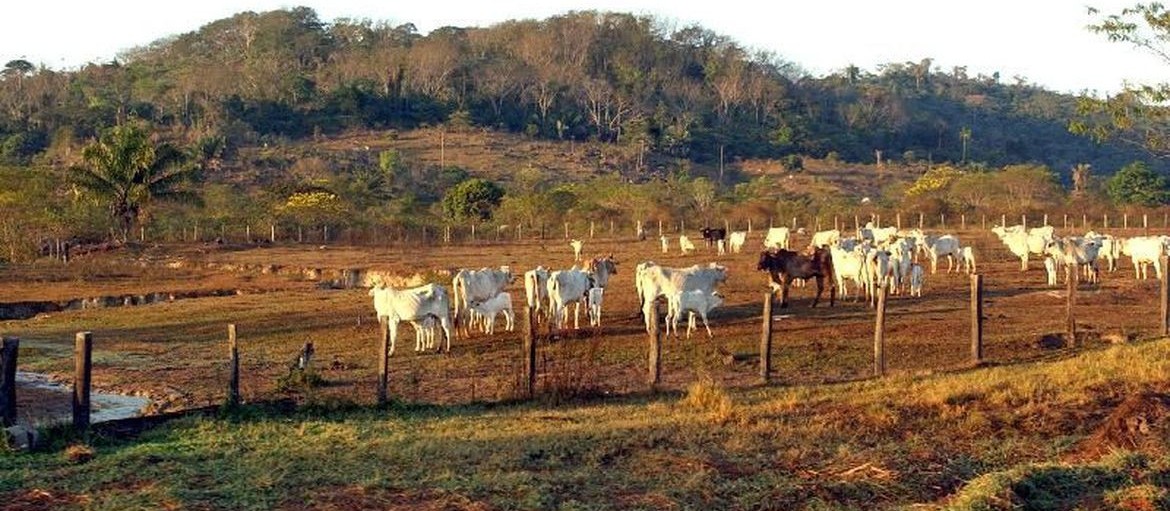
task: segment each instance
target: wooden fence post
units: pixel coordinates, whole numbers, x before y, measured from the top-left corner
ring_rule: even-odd
[[[982,229],[986,229],[986,214],[981,214],[981,227]]]
[[[1049,214],[1045,213],[1043,215],[1043,221],[1042,226],[1048,226],[1048,215]]]
[[[751,234],[752,232],[752,222],[751,218],[747,218],[747,234]]]
[[[919,214],[919,228],[920,230],[924,228],[924,215],[921,211]]]
[[[535,319],[532,306],[525,305],[524,309],[525,313],[524,321],[522,325],[523,344],[524,356],[525,386],[526,397],[530,399],[535,395],[536,373],[536,342],[535,338],[536,330]]]
[[[378,405],[385,405],[388,400],[388,374],[389,370],[388,366],[390,337],[388,318],[384,317],[379,317],[379,347],[378,364],[379,370],[377,394],[377,401]]]
[[[1109,216],[1106,212],[1104,215],[1103,221],[1103,225],[1104,229],[1108,229],[1109,227]]]
[[[1067,296],[1066,309],[1066,324],[1067,340],[1070,347],[1078,347],[1076,335],[1076,324],[1074,312],[1074,306],[1076,298],[1077,280],[1079,273],[1075,268],[1066,267],[1066,292]]]
[[[1001,221],[1000,226],[1005,227],[1007,227],[1006,222],[1006,216],[1005,214],[1001,214]]]
[[[15,338],[3,337],[0,341],[0,427],[8,427],[14,425],[16,420],[17,401],[15,380],[19,345],[19,339]]]
[[[1144,235],[1148,235],[1148,214],[1144,213],[1143,214],[1142,219],[1142,223],[1143,233]]]
[[[270,242],[275,244],[276,240],[276,235],[275,226],[274,224],[270,224]]]
[[[1123,229],[1128,229],[1128,213],[1123,213]]]
[[[966,222],[965,213],[964,213],[962,214],[961,215],[961,229],[964,230],[966,229]]]
[[[1027,215],[1022,213],[1021,218],[1021,223],[1026,232],[1028,226],[1027,221]]]
[[[236,324],[228,324],[229,370],[229,377],[227,406],[236,406],[240,403],[239,380],[239,355]]]
[[[875,376],[884,376],[886,368],[884,349],[885,316],[887,291],[885,285],[879,285],[877,289],[877,300],[876,315],[874,337],[874,370]]]
[[[764,385],[770,382],[773,323],[773,293],[769,291],[765,293],[763,307],[762,328],[760,342],[760,366],[759,368],[761,381]]]
[[[1082,214],[1082,229],[1088,228],[1087,227],[1087,214]]]
[[[650,321],[649,344],[649,366],[648,383],[653,390],[661,382],[661,347],[662,331],[659,312],[661,306],[655,301],[650,309],[651,313]]]
[[[899,231],[902,229],[902,224],[901,215],[899,211],[897,214],[896,212],[896,226]]]
[[[594,238],[594,234],[595,222],[591,220],[590,222],[589,235],[589,239],[593,239]],[[567,229],[566,232],[566,238],[568,237],[567,233]]]
[[[975,365],[982,364],[983,358],[983,279],[981,274],[975,273],[970,275],[970,298],[971,330],[970,335],[972,360]]]
[[[1063,215],[1063,227],[1064,229],[1068,229],[1068,214],[1066,213],[1064,214]]]
[[[860,230],[860,226],[859,219],[858,215],[854,215],[854,217],[855,231]]]
[[[840,226],[839,217],[838,215],[834,215],[834,230],[840,230]]]
[[[660,239],[663,235],[663,228],[662,221],[658,219],[658,236]]]
[[[1170,268],[1167,266],[1170,261],[1170,256],[1161,255],[1159,262],[1163,270],[1162,277],[1160,281],[1160,307],[1161,311],[1160,318],[1160,335],[1164,337],[1170,336]]]
[[[74,358],[75,363],[74,384],[72,403],[72,410],[73,426],[75,431],[82,432],[89,428],[91,408],[90,404],[92,363],[92,332],[78,332],[75,337]]]

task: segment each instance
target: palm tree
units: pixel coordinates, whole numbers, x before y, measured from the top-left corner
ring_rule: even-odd
[[[80,188],[93,193],[103,202],[108,202],[110,213],[119,231],[121,241],[127,241],[132,228],[151,201],[160,200],[192,203],[197,198],[192,192],[180,187],[193,176],[195,167],[187,164],[187,155],[169,143],[154,144],[148,133],[140,124],[123,124],[106,131],[97,141],[85,147],[82,153],[83,165],[71,168],[72,181]]]

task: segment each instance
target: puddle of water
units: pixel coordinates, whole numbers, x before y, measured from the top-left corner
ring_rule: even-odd
[[[43,399],[54,403],[35,403],[30,406],[26,403],[17,409],[18,417],[27,417],[35,426],[61,422],[70,422],[72,418],[72,411],[69,405],[73,388],[50,380],[47,376],[38,373],[16,372],[16,381],[18,388],[18,398],[21,391],[27,389],[34,395],[58,397],[63,399]],[[143,397],[104,393],[92,392],[90,397],[91,405],[91,424],[140,416],[144,408],[151,403],[148,399]]]

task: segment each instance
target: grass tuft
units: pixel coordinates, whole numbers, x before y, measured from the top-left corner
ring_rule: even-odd
[[[67,462],[71,464],[82,464],[88,462],[94,458],[95,454],[95,450],[90,446],[83,444],[73,444],[66,448],[64,452],[64,456]]]
[[[734,412],[733,402],[727,390],[708,376],[704,376],[689,386],[681,402],[684,407],[709,414],[714,421],[724,423],[732,419]]]

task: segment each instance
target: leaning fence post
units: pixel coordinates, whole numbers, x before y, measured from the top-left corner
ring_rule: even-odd
[[[766,384],[770,381],[773,322],[773,293],[769,291],[764,295],[763,309],[762,328],[760,342],[760,374],[761,382]]]
[[[526,397],[531,398],[535,395],[536,373],[536,348],[535,335],[536,331],[535,316],[533,313],[533,307],[527,305],[524,307],[525,315],[523,325],[523,333],[524,369],[525,373]]]
[[[885,375],[886,365],[884,351],[884,341],[886,298],[887,293],[884,285],[879,285],[877,289],[877,302],[875,326],[874,337],[874,370],[875,376],[881,376]]]
[[[983,363],[983,279],[981,274],[974,273],[970,275],[970,299],[971,329],[970,335],[971,347],[971,352],[973,363],[977,365]]]
[[[379,369],[379,373],[377,395],[377,402],[380,406],[386,404],[388,400],[388,367],[390,336],[388,318],[384,316],[378,318],[379,320],[379,338],[380,336],[378,361]]]
[[[14,425],[16,420],[16,411],[17,407],[15,379],[20,339],[5,337],[0,339],[0,426],[7,427]]]
[[[661,382],[661,345],[662,331],[659,314],[660,305],[655,301],[650,308],[650,316],[649,349],[649,366],[648,383],[653,390]]]
[[[227,402],[228,406],[236,406],[240,403],[239,382],[239,353],[237,339],[237,330],[235,324],[228,324],[229,366],[229,374],[228,397]]]
[[[92,362],[92,332],[78,332],[75,337],[74,357],[75,363],[75,369],[72,408],[73,426],[75,430],[80,432],[87,430],[90,424],[90,405]]]

